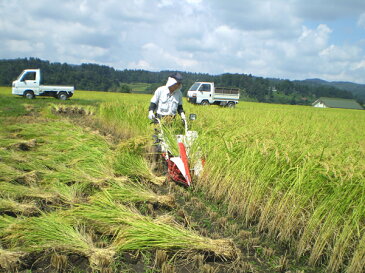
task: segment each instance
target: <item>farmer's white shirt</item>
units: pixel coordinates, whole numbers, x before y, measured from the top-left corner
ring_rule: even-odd
[[[182,93],[179,89],[174,91],[172,94],[167,86],[162,86],[157,89],[156,90],[153,97],[152,96],[151,102],[156,104],[157,106],[157,114],[162,115],[175,115],[177,112],[178,105],[182,105],[183,101],[182,100]]]

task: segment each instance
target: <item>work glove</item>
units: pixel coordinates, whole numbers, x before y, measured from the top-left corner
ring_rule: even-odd
[[[155,119],[155,115],[153,111],[151,110],[150,109],[148,116],[149,119],[153,121]]]
[[[182,113],[180,115],[183,121],[186,122],[186,117],[184,112],[180,112]]]

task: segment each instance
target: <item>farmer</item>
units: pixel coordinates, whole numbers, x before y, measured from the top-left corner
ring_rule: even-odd
[[[166,85],[158,88],[156,90],[153,97],[152,97],[149,109],[148,118],[153,121],[156,117],[160,119],[173,119],[178,112],[185,123],[186,119],[182,104],[183,101],[181,89],[182,85],[182,78],[181,74],[177,72],[169,76]]]

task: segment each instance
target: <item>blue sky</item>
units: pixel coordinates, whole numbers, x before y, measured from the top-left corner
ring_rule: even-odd
[[[360,45],[362,40],[365,41],[365,30],[363,27],[359,26],[356,18],[341,18],[334,20],[326,21],[326,25],[332,30],[332,32],[329,38],[329,43],[337,45],[356,44],[358,43]],[[305,21],[303,24],[311,28],[314,28],[325,21],[322,20],[316,20],[314,21]]]
[[[215,74],[228,73],[243,73],[260,76],[295,80],[296,79],[319,78],[330,81],[350,81],[365,84],[365,0],[277,0],[273,1],[263,0],[250,1],[246,0],[126,0],[122,1],[114,0],[53,0],[0,0],[0,58],[4,59],[27,57],[36,57],[54,62],[65,62],[74,64],[93,63],[108,65],[118,69],[177,70]]]

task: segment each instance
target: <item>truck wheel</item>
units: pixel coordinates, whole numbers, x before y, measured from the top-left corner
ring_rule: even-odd
[[[30,90],[24,92],[24,97],[28,99],[34,99],[35,97],[34,92]]]
[[[228,102],[226,106],[226,107],[230,108],[234,108],[235,107],[235,103],[233,102]]]
[[[204,99],[201,103],[201,105],[205,106],[209,105],[209,101],[205,100]]]
[[[68,96],[66,92],[60,92],[58,95],[58,99],[63,100],[67,100],[68,98]]]

